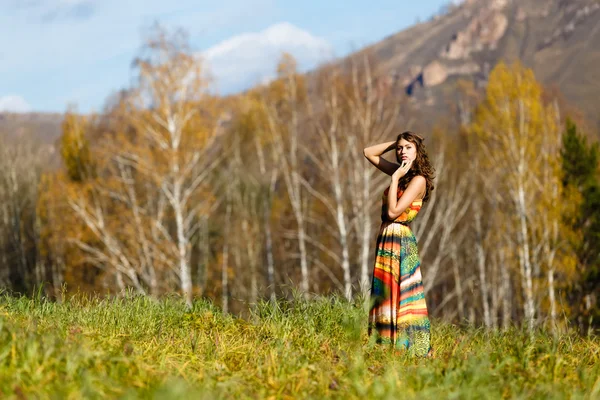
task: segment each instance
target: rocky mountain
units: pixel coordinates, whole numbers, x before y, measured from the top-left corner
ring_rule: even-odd
[[[381,62],[379,72],[400,83],[407,94],[415,99],[419,106],[428,107],[438,113],[452,102],[457,80],[461,78],[473,81],[476,87],[483,87],[490,71],[499,60],[510,62],[519,60],[525,65],[533,69],[538,80],[546,86],[557,86],[569,103],[584,112],[589,123],[600,125],[600,103],[597,99],[600,94],[600,0],[466,0],[458,5],[449,4],[445,13],[393,35],[361,51],[372,51]]]

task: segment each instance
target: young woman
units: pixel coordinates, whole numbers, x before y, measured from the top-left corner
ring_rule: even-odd
[[[409,131],[399,134],[397,140],[364,148],[364,156],[378,169],[391,176],[390,186],[384,191],[382,199],[382,222],[376,242],[376,256],[372,279],[371,296],[371,305],[369,315],[369,335],[376,335],[378,343],[389,343],[396,349],[406,349],[412,354],[422,356],[431,356],[430,327],[420,268],[420,261],[416,239],[409,225],[416,216],[424,202],[428,200],[433,188],[434,170],[431,165],[426,152],[422,137]],[[395,149],[397,164],[383,159],[380,155],[392,149]]]

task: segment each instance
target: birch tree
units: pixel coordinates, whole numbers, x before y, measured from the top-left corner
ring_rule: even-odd
[[[176,245],[176,261],[181,290],[187,304],[191,307],[192,295],[192,279],[190,263],[191,250],[190,239],[200,226],[198,219],[203,209],[207,208],[207,199],[202,197],[202,190],[211,172],[222,159],[209,152],[220,126],[220,116],[214,115],[210,99],[206,92],[208,81],[201,62],[188,49],[184,36],[180,33],[170,36],[159,30],[156,35],[148,41],[149,57],[139,58],[136,63],[139,71],[139,89],[134,103],[139,112],[135,114],[135,126],[157,151],[150,153],[152,159],[143,159],[134,153],[127,156],[140,173],[147,174],[160,189],[173,215],[175,232],[169,232],[168,227],[158,220],[160,231],[168,241]]]
[[[530,331],[535,327],[539,311],[536,298],[536,272],[541,271],[541,257],[535,252],[542,242],[539,236],[535,236],[535,230],[542,218],[539,210],[536,206],[543,196],[540,187],[544,172],[545,151],[543,143],[552,119],[548,111],[542,103],[540,86],[536,81],[532,71],[524,68],[517,64],[509,67],[501,63],[491,72],[485,100],[477,109],[472,128],[478,139],[482,174],[489,170],[498,170],[498,178],[494,183],[495,192],[500,202],[495,210],[505,212],[505,220],[510,223],[518,262],[524,301],[525,320]]]
[[[242,229],[247,237],[253,237],[252,241],[246,240],[244,245],[252,267],[251,282],[251,302],[255,302],[258,296],[258,286],[259,264],[265,258],[267,282],[271,299],[275,300],[275,261],[273,249],[273,234],[271,225],[272,205],[275,194],[275,187],[279,177],[279,169],[273,149],[274,143],[267,129],[266,116],[260,100],[260,94],[256,91],[251,91],[240,101],[237,120],[232,124],[231,141],[234,145],[234,158],[230,161],[236,164],[236,172],[243,183],[243,195],[240,191],[240,206],[245,214]]]
[[[385,185],[385,175],[368,165],[362,153],[364,148],[375,143],[380,143],[398,135],[399,120],[402,104],[397,95],[394,87],[385,76],[376,76],[376,63],[371,55],[366,53],[361,54],[351,58],[348,64],[343,67],[349,73],[349,82],[345,93],[344,100],[348,108],[348,118],[347,131],[345,136],[349,147],[352,151],[349,156],[354,162],[350,164],[350,191],[354,194],[350,197],[353,214],[357,217],[354,220],[354,228],[358,236],[360,275],[359,284],[363,293],[369,288],[370,279],[373,233],[373,212],[380,205],[381,195]]]
[[[318,199],[323,205],[335,224],[335,231],[340,250],[338,254],[329,249],[322,252],[342,269],[343,277],[343,293],[348,300],[352,300],[352,279],[350,267],[350,230],[353,220],[349,203],[350,196],[354,194],[348,190],[350,149],[345,136],[351,134],[345,130],[348,125],[344,119],[348,117],[348,109],[344,103],[344,82],[337,68],[328,68],[321,71],[316,78],[316,88],[308,103],[309,117],[315,133],[315,140],[304,146],[305,152],[317,168],[317,173],[320,182],[324,183],[322,191],[312,185],[305,179],[301,180],[306,190]]]
[[[41,169],[47,159],[47,154],[41,149],[28,142],[16,144],[9,144],[0,137],[0,284],[6,287],[25,292],[31,290],[36,283],[42,283],[46,271],[38,271],[42,266],[38,264],[40,255],[37,251],[39,244],[39,226],[35,212],[38,195],[38,182],[41,175]]]
[[[273,142],[273,149],[288,196],[296,224],[296,232],[294,236],[298,244],[298,257],[300,261],[301,287],[304,296],[308,297],[310,285],[310,274],[308,260],[306,221],[306,211],[304,207],[305,190],[302,181],[302,158],[300,146],[300,124],[306,101],[306,91],[303,78],[297,73],[295,61],[292,56],[285,54],[278,66],[278,79],[269,86],[268,95],[263,98],[263,111],[265,112],[267,129]]]

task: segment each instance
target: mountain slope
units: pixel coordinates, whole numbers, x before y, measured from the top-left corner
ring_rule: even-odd
[[[589,121],[595,124],[599,122],[600,106],[596,100],[600,90],[600,0],[468,0],[457,6],[450,6],[445,15],[438,16],[389,37],[361,51],[372,51],[381,61],[378,72],[402,84],[408,94],[418,100],[419,105],[429,106],[438,112],[447,105],[458,78],[472,80],[479,88],[484,85],[489,72],[499,60],[510,61],[519,60],[533,69],[538,80],[547,86],[556,85],[570,103],[583,111]]]
[[[17,141],[29,141],[40,144],[53,146],[61,133],[61,126],[63,115],[58,113],[39,113],[35,112],[23,113],[18,113],[0,112],[0,139],[8,142]]]

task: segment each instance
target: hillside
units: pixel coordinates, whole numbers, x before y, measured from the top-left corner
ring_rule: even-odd
[[[58,113],[14,113],[0,112],[0,137],[7,141],[22,141],[30,139],[35,143],[47,145],[54,145],[56,141],[60,136],[61,126],[63,115]]]
[[[458,78],[470,80],[478,87],[483,87],[490,71],[499,60],[510,61],[519,60],[534,70],[538,80],[548,87],[557,86],[569,103],[583,111],[589,122],[596,124],[600,123],[600,106],[596,99],[600,89],[600,0],[467,0],[459,6],[450,6],[446,13],[393,35],[361,51],[372,51],[381,62],[378,72],[399,83],[420,107],[428,107],[438,113],[454,100],[454,92]]]

